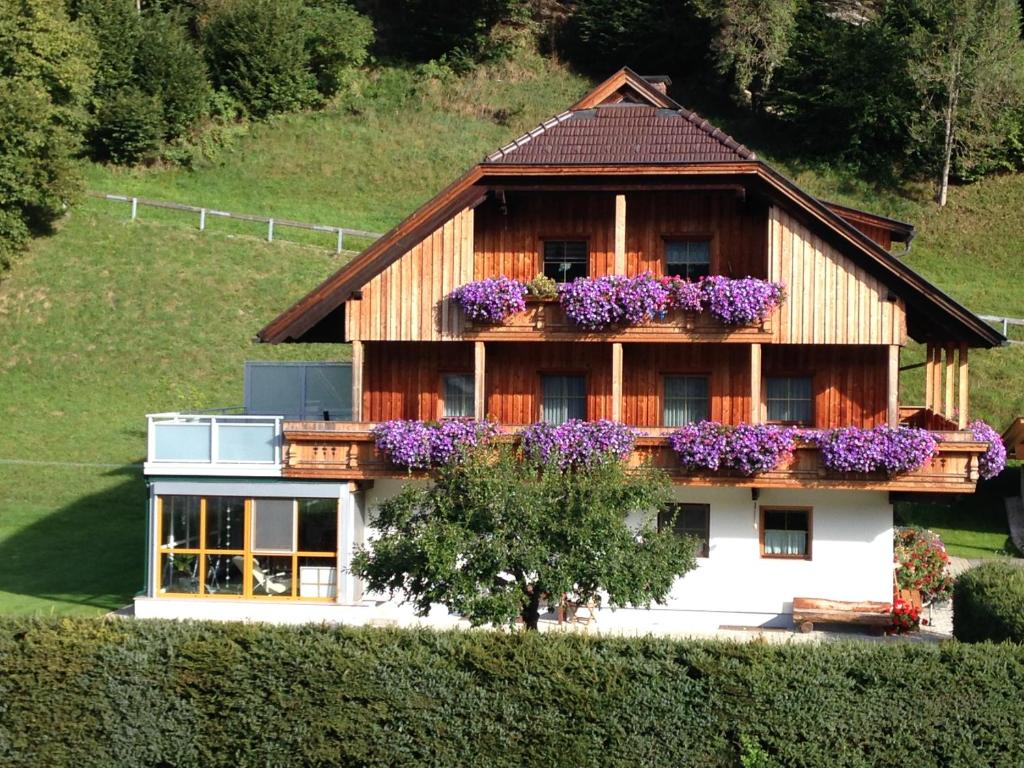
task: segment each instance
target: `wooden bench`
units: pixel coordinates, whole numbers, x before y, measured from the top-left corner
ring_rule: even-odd
[[[884,628],[893,624],[891,603],[870,601],[856,602],[841,601],[818,598],[796,597],[793,601],[793,623],[804,633],[812,631],[815,623],[839,623]]]

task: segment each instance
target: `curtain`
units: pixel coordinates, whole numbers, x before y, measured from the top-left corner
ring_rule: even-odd
[[[474,376],[466,374],[444,376],[444,416],[449,418],[470,417],[475,416],[474,389]]]
[[[779,555],[806,555],[807,531],[792,530],[765,530],[764,539],[764,554]]]
[[[705,376],[668,376],[664,378],[663,427],[678,427],[686,424],[708,419],[708,382]]]
[[[572,419],[586,419],[586,390],[584,377],[578,376],[543,376],[542,381],[542,400],[541,417],[543,421],[556,425]]]

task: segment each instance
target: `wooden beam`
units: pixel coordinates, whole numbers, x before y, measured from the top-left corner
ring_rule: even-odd
[[[932,389],[933,383],[932,360],[932,347],[930,343],[926,345],[926,355],[924,365],[925,388],[924,395],[924,406],[926,410],[932,410],[933,404],[933,393]]]
[[[936,344],[932,349],[932,375],[933,413],[940,413],[942,408],[942,347]]]
[[[622,194],[615,194],[614,246],[614,273],[618,275],[626,275],[626,196]]]
[[[959,374],[959,391],[958,428],[965,429],[969,421],[969,381],[968,358],[968,345],[962,342],[959,346],[958,364]]]
[[[612,344],[612,390],[611,419],[614,421],[622,421],[622,395],[623,373],[623,346],[621,342],[616,342]]]
[[[888,366],[887,415],[887,424],[891,427],[897,427],[899,420],[899,371],[900,345],[893,344],[889,346]]]
[[[954,416],[953,403],[954,405],[954,386],[956,380],[954,374],[955,363],[954,356],[955,347],[951,344],[947,344],[945,350],[945,385],[943,411],[943,415],[948,419],[952,420]]]
[[[761,344],[756,343],[751,345],[751,363],[750,368],[751,374],[751,408],[750,419],[752,424],[756,424],[762,421],[761,385],[762,373],[761,363],[762,355]]]
[[[485,373],[486,367],[486,351],[485,342],[477,340],[474,344],[474,418],[482,421],[486,416],[486,377]]]
[[[364,358],[364,342],[355,339],[352,343],[352,420],[360,423],[363,419],[363,380]]]

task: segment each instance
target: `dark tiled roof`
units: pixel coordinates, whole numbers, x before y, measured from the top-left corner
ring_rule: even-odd
[[[618,103],[562,113],[485,158],[485,163],[510,164],[627,164],[732,162],[757,159],[754,153],[696,114],[684,109],[667,109],[647,105]]]

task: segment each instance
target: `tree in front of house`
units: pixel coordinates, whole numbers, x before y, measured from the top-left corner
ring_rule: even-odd
[[[619,460],[607,459],[568,469],[560,469],[556,456],[541,464],[523,459],[508,446],[470,451],[460,459],[439,468],[430,486],[408,484],[400,494],[380,504],[374,521],[380,535],[355,556],[353,570],[375,592],[404,595],[422,616],[438,603],[475,624],[510,624],[520,617],[527,629],[536,630],[542,608],[567,596],[578,604],[605,601],[612,607],[645,606],[665,600],[676,578],[695,568],[695,541],[657,528],[657,514],[667,503],[669,484],[664,474],[652,470],[628,471]]]

